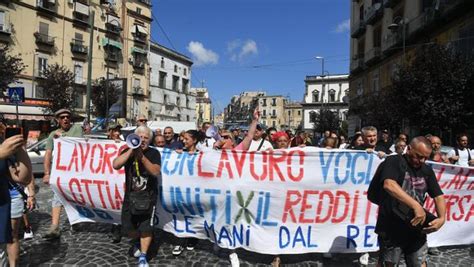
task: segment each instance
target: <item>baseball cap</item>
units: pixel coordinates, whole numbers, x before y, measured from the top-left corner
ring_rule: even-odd
[[[123,127],[119,124],[112,122],[108,124],[107,130],[118,129],[116,128],[120,129]]]
[[[389,133],[387,129],[383,129],[385,130],[382,130],[382,133],[388,134]]]
[[[62,114],[66,114],[64,113],[71,115],[71,111],[67,109],[60,109],[54,113],[55,115],[55,117],[58,117]]]
[[[264,130],[263,129],[261,125],[259,124],[257,124],[256,129],[260,131]]]

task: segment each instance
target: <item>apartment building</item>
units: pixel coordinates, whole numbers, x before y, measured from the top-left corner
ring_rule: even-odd
[[[130,119],[141,113],[148,114],[149,78],[149,66],[147,58],[149,43],[151,16],[151,0],[23,0],[19,1],[11,0],[0,1],[0,42],[10,46],[12,54],[20,54],[23,61],[27,68],[20,74],[18,83],[11,86],[20,86],[25,88],[25,96],[38,104],[44,96],[41,88],[37,86],[37,81],[42,78],[42,72],[48,65],[57,63],[66,67],[75,73],[75,83],[74,87],[77,93],[76,106],[78,112],[84,114],[85,110],[85,102],[86,84],[88,69],[88,53],[92,51],[92,79],[104,78],[124,80],[123,86],[126,90],[126,105],[122,108],[126,112],[125,117]],[[93,44],[89,45],[92,17],[93,19]]]
[[[231,126],[246,125],[250,123],[252,119],[252,115],[254,110],[258,105],[258,97],[266,96],[266,92],[262,91],[245,91],[238,95],[234,95],[231,99],[231,102],[227,106],[224,111],[225,115],[224,121],[226,126]]]
[[[301,103],[297,102],[291,102],[289,101],[285,104],[284,109],[284,113],[283,117],[285,121],[285,123],[284,128],[294,130],[301,129],[302,127],[303,115],[303,107]]]
[[[213,117],[212,116],[212,102],[209,95],[208,89],[204,87],[199,87],[201,88],[192,88],[191,91],[195,96],[196,97],[195,106],[195,114],[197,126],[199,127],[201,126],[203,122],[212,122]]]
[[[303,129],[307,131],[312,131],[314,128],[314,115],[324,108],[329,109],[338,114],[340,120],[343,121],[347,120],[349,104],[348,105],[349,85],[349,75],[345,74],[340,75],[310,76],[306,76],[305,81],[305,90],[304,99],[302,104],[303,114]]]
[[[284,127],[287,125],[285,117],[285,106],[288,102],[287,98],[280,95],[266,95],[262,96],[257,96],[258,106],[261,113],[261,118],[260,123],[267,127],[273,127],[279,129]]]
[[[150,119],[162,121],[196,121],[196,96],[190,89],[191,67],[193,63],[189,58],[173,50],[156,43],[151,42],[149,55],[150,61],[150,91],[148,116]]]
[[[474,1],[465,0],[351,0],[351,41],[350,48],[351,52],[350,75],[350,106],[363,105],[365,96],[376,93],[391,86],[393,77],[402,60],[408,61],[415,56],[421,47],[430,43],[436,43],[444,45],[448,45],[467,53],[472,52],[474,45]],[[364,119],[355,114],[351,114],[349,121],[349,134],[353,133],[355,129],[364,126]]]

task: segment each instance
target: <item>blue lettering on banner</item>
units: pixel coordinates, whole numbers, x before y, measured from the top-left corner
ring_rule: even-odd
[[[207,237],[214,241],[216,243],[220,244],[224,242],[230,247],[245,246],[250,246],[250,231],[251,229],[249,225],[247,225],[247,229],[244,230],[244,226],[242,224],[238,225],[233,225],[228,229],[226,228],[231,226],[225,226],[221,227],[220,231],[216,232],[215,227],[213,223],[209,224],[206,219],[203,224]]]
[[[216,196],[217,194],[218,196],[221,192],[221,190],[217,189],[206,189],[203,191],[207,194],[210,194],[210,203],[212,218],[211,220],[213,223],[216,222],[217,211]]]
[[[369,184],[370,182],[372,170],[373,160],[374,154],[364,153],[342,152],[338,152],[335,158],[334,155],[336,152],[324,152],[319,152],[319,156],[323,178],[323,183],[329,183],[328,178],[331,178],[330,173],[334,173],[333,177],[335,184],[342,185],[349,182],[353,184]],[[356,172],[356,167],[360,167],[363,166],[367,169],[363,171]],[[342,157],[344,156],[347,158],[345,166],[340,166],[341,162],[343,162]],[[360,157],[367,162],[364,164],[357,164]],[[341,170],[344,172],[344,176],[339,176]],[[333,172],[329,172],[331,168],[334,168]],[[327,159],[325,162],[325,157]]]
[[[281,225],[279,232],[279,248],[282,249],[287,247],[291,244],[294,249],[298,244],[299,247],[312,248],[318,247],[317,243],[312,243],[312,226],[307,226],[306,231],[306,238],[305,236],[303,228],[299,225],[293,235],[288,227]]]
[[[191,223],[192,219],[192,217],[188,216],[184,216],[185,224],[185,229],[187,233],[188,233],[196,234],[196,232],[191,229],[190,228]]]
[[[186,201],[184,201],[183,195],[181,190],[180,187],[175,187],[175,194],[176,206],[178,206],[179,210],[183,215],[188,214],[184,211],[184,207],[188,212],[188,213],[192,215],[196,215],[196,214],[193,208],[192,201],[191,192],[191,188],[186,188]]]
[[[351,168],[350,170],[352,157],[351,154],[347,152],[342,152],[344,153],[338,153],[336,157],[334,172],[334,178],[336,183],[339,184],[343,184],[347,182],[349,178],[351,173]],[[346,169],[344,178],[342,180],[340,179],[338,169],[339,171],[339,162],[341,157],[345,155],[347,158]]]
[[[358,243],[360,242],[355,241],[358,239],[361,231],[357,225],[348,225],[347,228],[346,243],[346,247],[347,249],[352,248],[350,247],[356,248]],[[376,247],[378,246],[378,241],[374,244],[369,242],[375,230],[375,226],[371,225],[366,225],[364,231],[364,235],[359,237],[364,238],[363,239],[363,240],[364,241],[359,243],[363,243],[363,247],[367,248]]]
[[[319,152],[319,156],[322,170],[324,184],[325,183],[327,182],[327,178],[330,165],[331,165],[332,159],[334,155],[334,152],[330,152],[328,158],[326,162],[324,162],[325,154],[329,154],[326,152]]]
[[[108,220],[113,221],[113,218],[106,211],[98,209],[92,209],[92,210],[88,208],[83,206],[76,205],[74,206],[79,214],[79,216],[84,218],[89,218],[89,219],[97,217],[104,220]]]
[[[197,157],[198,153],[190,154],[185,152],[183,153],[172,153],[172,150],[164,149],[162,153],[162,172],[167,175],[192,176],[194,175],[194,169],[195,161]],[[171,159],[172,155],[176,155],[177,159]],[[185,173],[186,170],[186,175]]]

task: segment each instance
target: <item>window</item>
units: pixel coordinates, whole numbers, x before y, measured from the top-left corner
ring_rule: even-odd
[[[372,77],[372,89],[374,92],[378,92],[379,90],[379,73],[374,73]]]
[[[174,91],[178,91],[179,79],[179,77],[177,76],[173,76],[173,79],[172,88]]]
[[[314,90],[312,94],[313,95],[313,99],[312,102],[319,102],[319,91],[315,90]]]
[[[266,103],[266,99],[263,99],[263,101],[262,106],[266,106],[267,104]]]
[[[82,44],[83,42],[83,35],[80,33],[76,32],[75,35],[75,40],[74,40],[76,44]]]
[[[359,20],[362,21],[364,20],[364,5],[361,5],[359,9]]]
[[[186,108],[189,108],[189,100],[186,96]],[[188,120],[189,122],[189,119]]]
[[[161,72],[160,70],[159,75],[159,87],[162,88],[166,88],[166,78],[167,74],[165,72]]]
[[[316,112],[314,111],[310,111],[309,114],[309,121],[313,123],[316,121]]]
[[[183,68],[183,75],[186,76],[187,76],[187,68]]]
[[[373,46],[374,48],[378,48],[381,47],[382,35],[382,31],[381,27],[378,27],[374,29],[373,38]]]
[[[83,109],[84,105],[84,95],[82,93],[79,93],[75,94],[74,98],[74,102],[73,104],[75,108]]]
[[[81,63],[77,62],[75,63],[74,64],[74,82],[77,84],[82,84],[83,82],[83,67]]]
[[[179,106],[180,106],[180,97],[177,97],[176,100],[176,105]]]
[[[272,110],[272,115],[275,116],[276,116],[276,110],[274,110],[276,109]]]
[[[136,9],[136,13],[139,14],[141,14],[142,9],[138,7]]]
[[[190,116],[188,115],[186,115],[186,121],[190,121]]]
[[[35,89],[35,97],[38,98],[44,98],[44,91],[42,87],[38,86],[36,86]]]
[[[276,121],[272,121],[272,127],[276,127]]]
[[[362,81],[359,81],[357,87],[357,95],[360,96],[362,95],[364,90],[363,91],[363,86]]]
[[[329,102],[334,102],[336,101],[335,96],[335,91],[334,89],[330,89],[329,92]]]
[[[185,79],[182,79],[182,91],[183,93],[187,93],[188,92],[188,88],[189,80]]]
[[[276,98],[272,98],[272,106],[276,106]]]
[[[291,116],[291,110],[288,110],[288,116]]]
[[[1,10],[0,11],[0,31],[7,31],[9,30],[8,27],[6,19],[6,15],[5,11]]]
[[[177,121],[181,121],[181,114],[177,114]]]
[[[263,110],[263,114],[261,115],[266,116],[266,110]]]
[[[299,117],[301,115],[301,111],[299,109],[297,114],[298,114]]]
[[[164,94],[164,104],[168,104],[168,95],[166,94]]]
[[[136,91],[138,91],[139,88],[141,88],[140,83],[140,79],[135,78],[133,81],[133,89]]]
[[[174,65],[174,72],[177,73],[178,69],[177,65]]]
[[[43,77],[43,73],[46,69],[48,65],[48,59],[44,57],[39,56],[38,59],[38,75],[39,77]]]
[[[39,24],[39,32],[42,36],[47,37],[49,34],[49,25],[47,23],[41,22]]]

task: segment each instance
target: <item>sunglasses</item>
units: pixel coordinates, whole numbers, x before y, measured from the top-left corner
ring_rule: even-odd
[[[59,116],[60,119],[66,119],[64,118],[70,119],[70,116]]]
[[[230,136],[221,136],[225,139],[230,139]]]
[[[141,119],[137,121],[141,122],[147,122],[149,120],[143,119]]]

